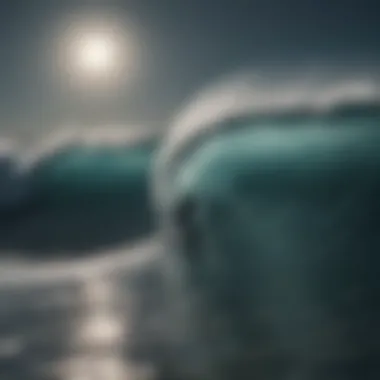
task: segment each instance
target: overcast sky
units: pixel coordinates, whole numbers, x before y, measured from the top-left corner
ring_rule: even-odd
[[[136,80],[123,88],[110,100],[104,102],[98,110],[106,121],[128,123],[135,122],[152,125],[161,123],[194,91],[202,84],[225,72],[249,65],[278,67],[320,62],[364,66],[377,64],[380,53],[379,45],[380,29],[377,1],[292,0],[218,0],[107,0],[102,1],[58,0],[3,0],[0,4],[0,120],[2,134],[35,134],[84,116],[86,112],[74,94],[63,90],[49,75],[50,59],[46,49],[46,41],[52,36],[57,25],[70,14],[84,14],[91,11],[96,7],[105,12],[112,11],[137,25],[140,32],[139,41],[149,53],[149,60]]]

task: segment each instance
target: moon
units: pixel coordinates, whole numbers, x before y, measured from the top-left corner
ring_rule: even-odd
[[[74,62],[82,72],[92,75],[102,75],[111,73],[116,69],[122,58],[120,56],[120,47],[112,36],[97,34],[99,35],[90,35],[84,35],[81,42],[74,52]]]
[[[64,27],[63,25],[64,32],[61,36],[59,59],[62,73],[62,64],[64,73],[69,74],[70,82],[76,86],[86,88],[89,86],[105,86],[118,85],[126,80],[135,77],[139,55],[138,48],[139,44],[135,40],[136,32],[133,25],[127,25],[112,18],[108,18],[104,16],[89,18],[77,18],[74,20],[66,20]]]

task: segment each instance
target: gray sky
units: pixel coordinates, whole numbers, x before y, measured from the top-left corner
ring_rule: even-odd
[[[0,6],[0,121],[2,135],[39,135],[42,131],[53,128],[75,119],[80,122],[93,113],[110,122],[147,124],[153,127],[160,124],[194,91],[202,84],[225,72],[249,65],[277,68],[332,62],[337,65],[360,66],[376,66],[379,60],[378,39],[380,35],[377,1],[291,0],[258,0],[254,1],[156,0],[101,1],[59,0],[3,0]],[[110,98],[99,100],[91,106],[53,80],[48,67],[55,58],[49,55],[46,46],[60,22],[71,14],[87,14],[96,8],[101,12],[116,12],[121,19],[131,20],[138,25],[140,42],[149,54],[149,59],[134,82],[119,89],[118,93]]]

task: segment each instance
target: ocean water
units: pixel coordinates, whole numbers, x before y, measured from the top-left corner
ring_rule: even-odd
[[[40,379],[126,379],[133,375],[132,365],[127,365],[128,359],[127,330],[134,286],[133,272],[142,274],[142,282],[149,281],[149,264],[153,259],[151,238],[155,223],[148,189],[152,158],[158,143],[156,136],[135,140],[122,136],[115,141],[91,140],[80,138],[61,141],[52,148],[48,144],[40,146],[37,152],[29,152],[25,161],[19,152],[4,151],[1,167],[0,244],[0,379]]]
[[[2,201],[0,205],[0,248],[3,257],[17,253],[27,256],[31,259],[43,256],[48,259],[56,255],[83,255],[87,252],[114,246],[135,236],[147,234],[152,229],[152,220],[148,196],[148,174],[155,141],[144,141],[132,147],[127,143],[96,145],[78,143],[63,145],[50,153],[43,155],[26,168],[19,169],[17,162],[11,162],[9,158],[4,158],[4,170],[0,174],[3,187]]]
[[[278,89],[255,82],[251,85],[246,77],[206,90],[180,114],[156,162],[156,201],[161,207],[169,241],[174,236],[172,260],[176,261],[177,281],[186,283],[171,302],[182,303],[177,299],[187,299],[187,311],[173,320],[184,323],[181,354],[175,356],[177,378],[229,380],[236,377],[272,380],[315,380],[320,378],[334,380],[375,379],[380,375],[378,343],[380,307],[377,300],[380,290],[378,252],[380,169],[379,94],[375,82],[352,81],[324,86],[319,82],[298,83],[295,87]]]
[[[274,98],[271,90],[258,101],[257,86],[252,93],[241,79],[201,95],[173,120],[173,127],[164,138],[155,136],[136,140],[119,137],[108,142],[80,137],[28,152],[4,152],[0,167],[0,380],[22,380],[149,380],[184,380],[252,378],[263,380],[355,380],[379,378],[379,271],[378,252],[380,169],[379,108],[373,87],[347,85],[328,92],[309,90],[282,93]]]

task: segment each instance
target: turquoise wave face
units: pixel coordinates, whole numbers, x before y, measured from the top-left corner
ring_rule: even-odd
[[[136,147],[75,147],[56,154],[36,165],[32,170],[33,185],[36,192],[41,195],[47,196],[49,200],[60,202],[67,200],[76,201],[83,197],[88,201],[102,197],[103,201],[107,199],[107,195],[122,194],[126,199],[139,190],[145,190],[147,181],[147,175],[150,168],[151,155],[153,151],[152,146],[138,146]]]
[[[0,249],[6,252],[16,251],[25,254],[50,256],[61,255],[76,255],[81,252],[92,252],[130,242],[145,236],[151,231],[153,224],[148,188],[151,163],[156,141],[145,141],[139,145],[131,146],[96,146],[76,145],[65,147],[39,160],[28,172],[28,185],[30,189],[30,196],[9,208],[0,215]]]
[[[374,337],[380,312],[379,304],[380,234],[380,132],[378,119],[350,117],[314,120],[307,116],[295,122],[246,123],[241,129],[225,130],[211,137],[207,136],[184,159],[172,179],[177,202],[173,207],[179,239],[177,248],[186,264],[189,281],[206,299],[205,330],[210,326],[207,316],[215,314],[226,319],[240,356],[228,358],[221,366],[223,373],[230,365],[231,375],[236,376],[236,368],[242,370],[241,377],[272,378],[274,368],[290,369],[299,359],[303,363],[320,363],[323,369],[333,362],[338,362],[339,373],[345,373],[347,363],[355,365],[364,357],[370,361],[376,341]],[[253,354],[264,348],[265,356]],[[365,327],[360,323],[364,318],[368,322]],[[266,365],[262,366],[264,356]]]
[[[205,141],[186,158],[178,171],[175,186],[178,192],[199,194],[202,198],[207,193],[220,193],[223,189],[227,193],[237,186],[245,188],[246,192],[251,191],[277,192],[285,194],[287,190],[295,192],[299,189],[329,187],[338,182],[348,182],[351,178],[375,175],[380,166],[380,133],[377,125],[362,123],[347,124],[338,121],[333,124],[321,121],[317,122],[306,120],[300,123],[289,124],[280,122],[263,124],[248,124],[243,128],[218,135],[209,141]]]

